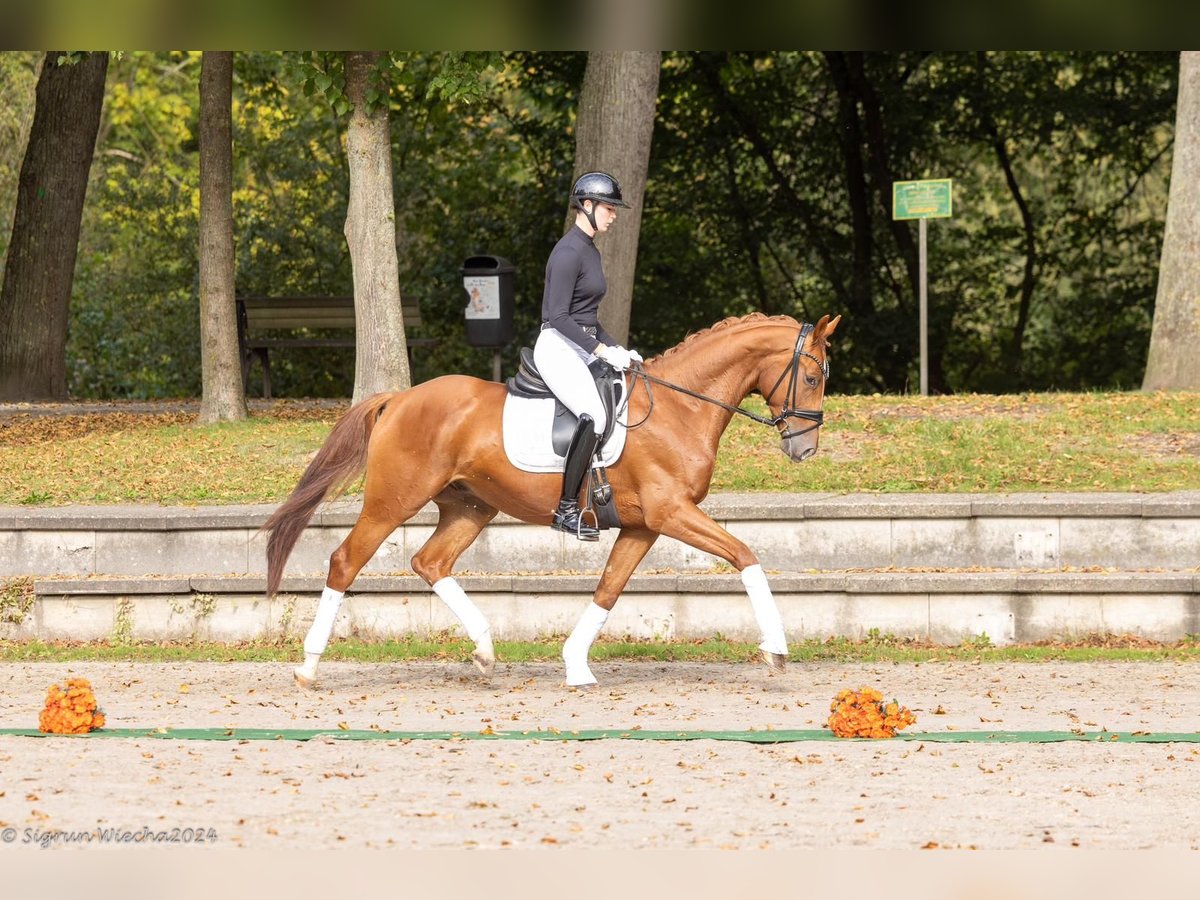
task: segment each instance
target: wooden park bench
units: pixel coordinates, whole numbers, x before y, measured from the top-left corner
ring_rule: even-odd
[[[269,399],[272,395],[269,351],[292,348],[352,347],[356,344],[353,332],[355,325],[354,301],[352,296],[302,296],[284,297],[247,296],[237,298],[238,337],[242,367],[243,386],[247,385],[252,362],[256,356],[260,361],[263,373],[263,396]],[[418,300],[402,294],[403,319],[406,335],[422,324]],[[431,346],[437,343],[437,339],[416,339],[408,337],[406,341],[411,365],[413,347]],[[301,329],[311,333],[301,335],[287,334]],[[321,332],[324,336],[315,336],[310,332]]]

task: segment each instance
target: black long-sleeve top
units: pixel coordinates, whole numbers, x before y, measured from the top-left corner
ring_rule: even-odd
[[[608,286],[602,268],[600,255],[591,238],[575,224],[556,244],[547,261],[541,319],[588,352],[593,353],[600,344],[617,345],[598,323],[598,308]],[[595,326],[597,330],[596,338],[585,332],[581,326]]]

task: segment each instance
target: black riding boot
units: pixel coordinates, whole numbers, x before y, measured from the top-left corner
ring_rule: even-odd
[[[552,528],[576,535],[582,541],[599,541],[599,529],[582,519],[578,498],[583,481],[587,474],[598,439],[593,426],[593,419],[585,414],[580,416],[566,454],[561,498],[552,520]]]

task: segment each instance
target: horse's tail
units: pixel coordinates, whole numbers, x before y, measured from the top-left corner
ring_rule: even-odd
[[[260,530],[271,533],[267,544],[267,597],[274,596],[282,579],[283,568],[293,548],[321,502],[342,493],[365,470],[368,444],[372,429],[384,407],[395,394],[380,392],[356,404],[339,419],[324,444],[310,463],[289,497],[266,521]]]

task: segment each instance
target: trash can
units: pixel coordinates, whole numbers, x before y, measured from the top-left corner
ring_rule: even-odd
[[[487,255],[480,255],[467,258],[461,270],[466,304],[464,311],[467,343],[472,346],[500,348],[506,345],[515,337],[514,312],[514,266],[505,258]]]

